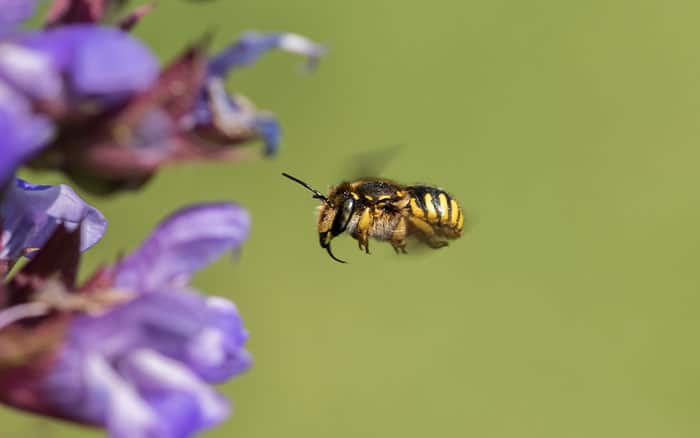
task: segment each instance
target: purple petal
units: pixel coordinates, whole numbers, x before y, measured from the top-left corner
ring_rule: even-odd
[[[33,185],[18,178],[15,185],[11,186],[0,204],[0,218],[3,222],[2,231],[2,247],[0,258],[15,260],[24,254],[27,249],[40,248],[49,238],[60,223],[70,229],[74,229],[81,223],[81,250],[85,250],[96,243],[103,236],[106,226],[106,219],[99,211],[87,204],[67,185],[47,186]]]
[[[141,436],[166,437],[167,424],[158,418],[157,414],[129,383],[121,377],[105,358],[97,354],[88,354],[82,357],[83,361],[78,370],[80,379],[83,384],[78,387],[83,390],[81,404],[65,408],[71,409],[70,415],[76,416],[85,421],[106,427],[110,431],[110,435],[116,438],[127,438],[135,436]],[[75,391],[76,388],[66,388],[66,392]]]
[[[95,351],[111,359],[116,359],[126,352],[136,349],[149,348],[174,358],[184,358],[182,350],[190,339],[197,336],[209,324],[202,297],[195,293],[176,289],[143,294],[99,317],[82,317],[73,323],[69,343],[81,351]]]
[[[277,120],[273,115],[257,111],[248,100],[240,96],[232,97],[225,90],[223,80],[217,77],[209,77],[207,81],[206,91],[196,103],[189,117],[183,119],[183,127],[194,126],[200,129],[206,127],[213,130],[231,142],[236,143],[258,136],[262,138],[265,144],[265,156],[273,156],[279,148],[281,137],[281,129]]]
[[[161,400],[171,395],[184,395],[193,400],[197,410],[197,416],[180,426],[194,430],[212,426],[224,420],[230,413],[228,402],[203,381],[194,373],[180,362],[161,355],[152,350],[142,349],[130,353],[127,359],[120,363],[120,373],[136,386],[142,394],[157,396]],[[194,410],[190,406],[184,406],[189,408],[190,414]],[[165,403],[160,406],[167,407]]]
[[[279,49],[307,56],[312,67],[325,52],[324,47],[304,37],[293,33],[270,33],[248,32],[241,37],[238,41],[212,58],[209,64],[209,74],[213,76],[222,77],[227,75],[229,71],[236,67],[250,64],[256,61],[259,56],[272,49]]]
[[[228,402],[179,363],[148,350],[136,350],[120,359],[118,364],[109,361],[106,357],[93,353],[81,356],[81,361],[74,361],[76,366],[70,379],[67,374],[54,374],[45,381],[44,388],[45,394],[58,410],[70,418],[107,428],[111,437],[120,438],[143,437],[188,437],[197,432],[210,427],[224,420],[230,413]],[[80,389],[81,393],[76,393],[76,388]]]
[[[53,29],[25,37],[20,41],[24,46],[42,52],[50,58],[58,70],[62,72],[68,79],[72,92],[80,96],[120,95],[142,91],[152,84],[158,74],[158,63],[149,50],[132,36],[114,28],[85,24],[77,24]]]
[[[0,78],[17,90],[31,98],[46,101],[59,101],[64,97],[63,80],[60,72],[49,56],[39,51],[30,49],[11,42],[0,43]]]
[[[93,32],[90,39],[84,42],[76,53],[73,68],[73,85],[78,92],[85,94],[118,93],[140,91],[145,89],[156,79],[158,72],[158,65],[155,59],[147,49],[136,40],[127,34],[116,32]]]
[[[248,236],[250,225],[250,218],[246,210],[239,206],[227,203],[204,204],[180,210],[162,222],[137,250],[123,260],[114,268],[115,276],[115,286],[141,292],[157,290],[168,285],[184,285],[194,273],[218,258],[227,251],[236,250]]]
[[[264,114],[259,114],[255,116],[254,125],[255,129],[263,140],[265,144],[264,154],[267,156],[272,156],[278,151],[281,140],[281,128],[276,118],[270,115]]]
[[[34,15],[36,8],[36,0],[0,0],[0,11],[3,11],[0,15],[0,33],[13,30],[13,28],[17,26]]]
[[[230,414],[228,403],[209,386],[208,374],[214,370],[225,379],[243,370],[241,363],[250,364],[249,356],[243,345],[247,335],[233,304],[221,298],[206,298],[196,293],[183,290],[167,290],[139,295],[126,303],[113,308],[102,315],[78,317],[71,323],[63,350],[43,386],[45,396],[58,411],[69,417],[108,427],[112,436],[144,436],[147,430],[157,436],[185,436],[218,423]],[[219,342],[207,342],[205,346],[213,350],[202,353],[209,358],[193,361],[192,346],[207,337],[218,338]]]
[[[142,394],[142,396],[153,410],[158,413],[160,417],[168,419],[165,423],[168,429],[167,437],[189,437],[202,428],[201,420],[200,409],[195,398],[183,392],[167,391],[155,391]],[[132,432],[130,436],[135,436]]]
[[[258,113],[252,105],[241,97],[232,97],[225,91],[223,79],[232,69],[253,63],[263,54],[273,49],[279,49],[308,56],[310,66],[315,65],[325,49],[321,46],[302,36],[290,33],[268,33],[248,32],[235,43],[212,58],[208,65],[208,76],[202,91],[190,114],[182,120],[183,128],[193,127],[198,132],[208,135],[214,134],[223,143],[239,143],[260,136],[265,143],[265,155],[270,156],[275,154],[279,147],[280,139],[280,129],[276,120],[270,115]]]
[[[217,297],[204,297],[193,291],[175,289],[144,294],[100,317],[84,317],[74,322],[69,343],[81,351],[96,351],[108,358],[116,359],[127,351],[138,349],[150,349],[185,364],[207,382],[220,382],[248,369],[251,363],[250,355],[244,348],[248,336],[235,305],[226,299]]]
[[[250,368],[252,361],[250,354],[243,347],[248,337],[248,333],[243,326],[238,310],[232,302],[220,297],[207,297],[206,302],[208,320],[211,326],[203,330],[189,341],[185,350],[185,361],[207,381],[217,383],[222,382],[234,375],[240,374]]]
[[[3,187],[9,184],[17,168],[25,161],[37,153],[46,143],[50,138],[53,132],[53,128],[49,120],[31,113],[30,103],[0,80],[0,157],[0,200],[2,196]]]

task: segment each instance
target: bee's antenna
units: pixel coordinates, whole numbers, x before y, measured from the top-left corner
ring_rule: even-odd
[[[320,192],[309,185],[305,182],[299,179],[284,172],[282,172],[282,175],[301,185],[313,193],[313,198],[322,200],[324,203],[329,204],[328,198]]]

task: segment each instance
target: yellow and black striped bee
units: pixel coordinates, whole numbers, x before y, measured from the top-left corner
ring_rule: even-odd
[[[344,182],[332,188],[327,196],[312,187],[303,181],[286,173],[281,174],[314,193],[312,198],[322,200],[318,221],[318,230],[321,247],[326,249],[332,259],[342,263],[346,263],[332,254],[330,245],[333,238],[345,231],[358,241],[359,247],[369,253],[369,238],[390,242],[396,252],[406,252],[407,238],[412,237],[432,248],[436,249],[448,245],[447,239],[455,239],[461,237],[464,226],[464,214],[457,201],[442,189],[424,185],[402,185],[390,180],[375,178],[365,178],[350,182]]]

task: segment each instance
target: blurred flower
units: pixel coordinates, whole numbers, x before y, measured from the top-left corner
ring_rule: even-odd
[[[137,40],[116,29],[84,25],[77,25],[42,32],[13,34],[0,40],[0,152],[3,158],[0,168],[0,187],[6,185],[18,167],[33,158],[52,161],[61,160],[60,156],[46,149],[52,138],[73,126],[100,117],[123,106],[130,97],[151,85],[158,73],[156,59]]]
[[[3,188],[11,182],[17,168],[25,161],[37,154],[50,137],[53,129],[50,121],[44,117],[33,113],[27,100],[3,83],[0,78],[0,194]]]
[[[74,286],[78,258],[78,233],[60,227],[46,245],[10,282],[0,288],[5,307],[0,313],[0,398],[6,403],[21,409],[106,428],[112,437],[186,437],[219,423],[230,414],[229,403],[210,386],[239,374],[250,366],[250,357],[244,346],[247,335],[234,304],[223,298],[203,296],[188,286],[191,275],[227,251],[237,249],[247,236],[250,226],[247,211],[233,204],[206,204],[179,211],[161,224],[137,250],[112,267],[101,269],[80,288]],[[72,254],[60,259],[52,256],[59,250]]]
[[[269,33],[250,32],[245,34],[234,44],[220,52],[209,60],[206,73],[205,86],[201,91],[192,111],[184,118],[183,123],[192,126],[198,134],[217,136],[221,141],[238,142],[257,133],[265,142],[265,155],[273,155],[279,147],[280,129],[275,118],[271,114],[257,112],[250,102],[241,96],[229,96],[224,89],[224,78],[235,68],[254,63],[262,54],[273,49],[279,49],[307,56],[310,68],[314,68],[324,51],[323,47],[299,35],[288,33]]]
[[[3,44],[2,78],[52,114],[56,119],[92,117],[97,113],[117,107],[133,95],[148,88],[158,75],[158,67],[156,59],[142,43],[118,29],[93,25],[77,24],[38,32],[22,34]]]
[[[76,230],[80,225],[80,243],[79,250],[83,251],[96,243],[105,232],[107,221],[102,214],[79,198],[71,188],[63,184],[54,186],[34,185],[18,178],[0,196],[0,280],[20,257],[31,253],[41,248],[60,224],[70,230]]]
[[[92,191],[105,192],[140,187],[162,166],[173,163],[195,160],[239,160],[247,156],[243,150],[234,146],[261,137],[266,144],[265,155],[273,155],[278,148],[280,136],[279,126],[272,115],[259,111],[244,97],[229,95],[224,86],[224,77],[234,68],[251,63],[264,52],[277,48],[307,55],[314,64],[323,51],[320,46],[303,37],[292,34],[268,34],[250,33],[209,61],[203,42],[194,45],[163,70],[155,81],[143,91],[134,94],[132,98],[117,110],[96,113],[62,125],[56,138],[42,155],[30,163],[35,168],[59,168]]]
[[[0,79],[0,133],[12,149],[12,167],[27,163],[33,168],[62,170],[87,189],[104,193],[142,186],[162,165],[191,160],[236,160],[255,155],[234,146],[260,138],[265,142],[265,156],[273,155],[279,147],[280,131],[277,121],[271,114],[260,112],[245,98],[227,93],[224,85],[226,76],[235,68],[252,63],[262,54],[274,48],[305,55],[314,66],[325,49],[306,38],[290,33],[249,33],[211,59],[206,54],[206,42],[194,44],[160,73],[154,56],[143,44],[125,32],[154,6],[148,2],[126,15],[119,12],[126,2],[118,0],[54,0],[49,9],[46,30],[18,32],[16,25],[32,14],[34,3],[0,0],[0,6],[7,2],[7,16],[0,26]],[[0,183],[7,180],[8,174],[0,173]],[[31,124],[39,125],[34,129],[25,129]],[[114,28],[104,23],[117,23]]]

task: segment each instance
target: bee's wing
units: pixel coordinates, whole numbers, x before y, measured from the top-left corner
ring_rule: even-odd
[[[384,171],[395,157],[399,154],[404,145],[398,144],[381,147],[357,153],[348,160],[343,173],[343,178],[354,180],[369,177],[375,178],[381,176]]]

